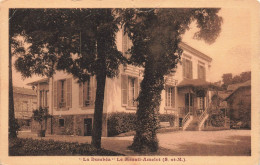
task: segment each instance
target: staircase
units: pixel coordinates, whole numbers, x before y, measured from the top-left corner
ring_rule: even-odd
[[[201,131],[201,130],[204,125],[204,124],[208,117],[209,116],[208,113],[207,108],[200,116],[196,117],[194,116],[190,116],[190,121],[186,123],[186,127],[182,130],[191,131]]]
[[[198,131],[199,129],[199,121],[197,117],[193,118],[193,119],[190,123],[185,130],[188,131]]]

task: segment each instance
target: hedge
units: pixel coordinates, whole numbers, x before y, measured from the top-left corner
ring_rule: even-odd
[[[90,156],[101,155],[116,156],[121,154],[115,153],[115,152],[102,149],[97,149],[92,146],[89,144],[81,144],[74,142],[73,143],[56,141],[52,140],[35,140],[31,138],[29,139],[15,138],[17,139],[10,139],[9,142],[9,156],[46,156],[44,155],[51,156],[55,156],[59,155],[59,156],[80,155],[92,155]]]
[[[134,131],[135,129],[136,118],[136,114],[134,113],[116,112],[117,113],[112,113],[108,115],[108,116],[107,126],[108,136],[115,136],[125,132]],[[160,114],[159,117],[160,122],[170,122],[171,127],[173,125],[174,117],[173,115],[167,114]]]

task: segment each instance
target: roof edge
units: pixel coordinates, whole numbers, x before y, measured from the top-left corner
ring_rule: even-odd
[[[197,56],[206,60],[207,61],[211,62],[212,60],[212,58],[205,54],[199,51],[194,48],[183,42],[180,42],[179,45],[181,48],[185,50],[190,52],[191,53],[192,53]]]

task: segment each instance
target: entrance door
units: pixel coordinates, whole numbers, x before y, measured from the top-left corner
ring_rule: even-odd
[[[92,118],[86,118],[88,119],[84,119],[84,136],[91,136],[92,128]]]
[[[193,115],[193,108],[194,110],[193,105],[194,102],[193,98],[193,94],[192,93],[188,94],[190,93],[186,93],[185,96],[185,114],[188,114],[186,113],[191,112],[191,115]]]
[[[182,127],[182,122],[183,118],[179,118],[179,127]]]

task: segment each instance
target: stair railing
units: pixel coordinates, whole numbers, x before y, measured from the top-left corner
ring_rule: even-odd
[[[190,112],[188,112],[182,121],[182,125],[183,129],[184,127],[187,122],[188,120],[189,122],[190,116],[191,118]]]
[[[202,125],[204,121],[205,122],[204,118],[205,120],[205,118],[208,114],[208,107],[200,116],[198,120],[199,124],[199,130]]]

